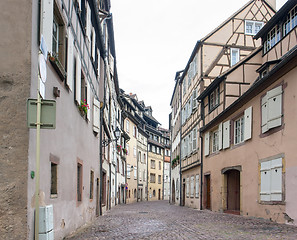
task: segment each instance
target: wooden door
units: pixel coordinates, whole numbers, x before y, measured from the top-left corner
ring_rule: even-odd
[[[206,193],[206,203],[205,205],[206,209],[211,209],[211,190],[210,179],[210,175],[206,175],[205,177]]]

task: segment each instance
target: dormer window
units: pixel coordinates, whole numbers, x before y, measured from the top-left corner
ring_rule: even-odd
[[[277,25],[268,33],[265,41],[263,45],[263,49],[264,55],[267,52],[279,42],[281,38],[281,31],[279,25]]]

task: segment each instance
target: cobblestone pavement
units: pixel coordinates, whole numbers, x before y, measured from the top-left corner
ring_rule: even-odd
[[[277,239],[288,240],[297,240],[297,227],[281,224],[273,223],[267,220],[251,218],[227,214],[216,213],[205,210],[202,211],[184,207],[169,205],[167,201],[158,201],[154,202],[142,202],[133,204],[117,206],[103,216],[98,217],[96,221],[89,225],[81,229],[71,236],[65,239],[74,240],[81,239],[85,240],[108,239],[144,239],[148,240],[161,239],[184,239],[233,240],[249,239],[258,240],[272,240]]]

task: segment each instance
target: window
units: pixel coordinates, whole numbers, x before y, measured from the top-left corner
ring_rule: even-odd
[[[128,155],[129,155],[130,152],[129,147],[129,143],[126,143],[127,156]]]
[[[159,161],[159,170],[161,170],[161,161]]]
[[[143,174],[143,181],[146,181],[146,171],[144,169]]]
[[[263,47],[264,55],[267,52],[279,42],[281,38],[281,32],[279,26],[280,25],[277,25],[267,34],[266,39],[264,42]]]
[[[295,6],[288,14],[285,21],[283,25],[283,34],[284,36],[288,34],[297,24],[297,6]]]
[[[137,151],[136,146],[134,146],[133,151],[133,156],[136,157]]]
[[[191,176],[190,185],[190,196],[193,197],[194,197],[194,176]]]
[[[57,197],[58,192],[57,189],[57,166],[59,166],[55,163],[51,162],[51,188],[50,190],[51,194],[51,198],[53,197]]]
[[[154,152],[155,154],[156,150],[155,147],[156,146],[152,145],[152,152]]]
[[[219,150],[219,131],[217,130],[215,131],[213,131],[211,136],[212,140],[212,152],[215,152]]]
[[[219,104],[219,87],[216,87],[218,88],[214,88],[216,89],[212,92],[211,93],[209,96],[209,111],[211,111],[216,108]]]
[[[155,183],[155,174],[151,173],[150,174],[150,183]]]
[[[192,143],[193,144],[192,140],[193,142],[192,138],[192,134],[190,133],[188,136],[188,153],[191,154],[192,152],[192,145],[193,147]]]
[[[83,167],[81,163],[77,163],[77,201],[80,202],[82,201],[82,173]]]
[[[260,162],[261,167],[260,174],[261,179],[260,200],[263,201],[281,201],[283,200],[282,193],[282,188],[283,184],[282,177],[282,158],[276,158],[276,159]]]
[[[151,169],[155,169],[155,160],[151,160]]]
[[[253,21],[247,20],[249,21],[245,21],[245,34],[248,35],[256,35],[260,30],[263,27],[264,23],[262,22]]]
[[[157,154],[160,154],[160,149],[161,148],[157,147],[156,146]]]
[[[155,190],[153,190],[153,197],[157,196],[156,195]]]
[[[238,144],[244,141],[244,116],[241,116],[241,117],[234,121],[234,144]]]
[[[93,199],[94,187],[94,171],[91,170],[90,175],[90,199]]]
[[[126,123],[126,130],[129,134],[129,120],[127,120]]]
[[[137,167],[135,165],[134,170],[134,179],[137,179]]]
[[[131,179],[130,178],[131,168],[129,163],[128,165],[127,163],[127,178]]]
[[[198,198],[199,198],[199,175],[196,175],[195,178],[195,197]]]
[[[197,89],[196,87],[193,91],[192,98],[192,108],[193,110],[197,108]]]
[[[158,175],[158,184],[161,184],[161,175]]]
[[[239,63],[240,57],[240,50],[237,48],[231,48],[230,50],[231,66],[235,65],[238,61]]]
[[[262,121],[261,125],[262,133],[264,133],[268,131],[268,130],[282,125],[282,86],[279,86],[267,92],[263,97],[261,101],[261,105]]]

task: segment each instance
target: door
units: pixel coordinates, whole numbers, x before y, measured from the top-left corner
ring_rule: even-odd
[[[210,179],[210,175],[206,175],[205,178],[206,195],[205,204],[206,202],[205,207],[206,209],[210,209],[211,211],[211,190]]]
[[[161,200],[161,190],[159,188],[158,193],[158,200]]]
[[[172,203],[175,203],[175,184],[173,179],[172,186]]]
[[[183,183],[183,187],[182,192],[183,190],[182,199],[182,206],[185,206],[185,200],[186,194],[185,193],[186,187],[185,183]]]
[[[240,171],[236,170],[230,170],[225,173],[226,175],[227,173],[227,212],[236,214],[240,214]]]
[[[143,189],[141,187],[140,195],[141,193],[140,197],[140,201],[144,200],[143,199],[142,196],[143,198]]]
[[[97,178],[96,181],[96,216],[99,216],[99,178]]]

